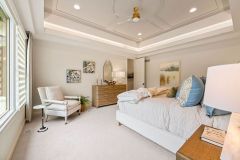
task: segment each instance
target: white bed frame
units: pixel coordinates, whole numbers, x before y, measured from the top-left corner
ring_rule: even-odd
[[[150,125],[140,120],[139,120],[117,110],[116,115],[116,119],[119,123],[124,125],[135,131],[145,137],[160,145],[165,148],[174,153],[176,153],[185,142],[186,140],[169,132]]]

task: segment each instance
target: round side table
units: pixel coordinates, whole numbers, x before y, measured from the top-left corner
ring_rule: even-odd
[[[44,108],[47,106],[42,105],[39,105],[35,106],[32,108],[37,110],[40,109],[42,110],[42,123],[41,126],[42,124],[41,128],[36,132],[44,132],[48,130],[49,129],[45,126],[44,125]]]

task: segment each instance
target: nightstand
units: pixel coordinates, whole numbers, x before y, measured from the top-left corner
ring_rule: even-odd
[[[178,151],[176,155],[176,160],[220,160],[220,156],[221,154],[222,148],[206,142],[201,140],[201,138],[200,138],[204,130],[205,125],[201,125],[193,134],[183,145]]]

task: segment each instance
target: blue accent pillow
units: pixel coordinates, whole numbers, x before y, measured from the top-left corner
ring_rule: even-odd
[[[178,93],[177,92],[177,97],[176,97],[182,107],[191,107],[196,105],[199,104],[202,99],[204,92],[204,85],[202,81],[202,80],[197,77],[193,75],[189,77],[188,77],[182,84]]]
[[[207,116],[211,117],[214,116],[227,115],[232,113],[227,111],[217,109],[206,105],[204,105],[206,109],[206,112]]]

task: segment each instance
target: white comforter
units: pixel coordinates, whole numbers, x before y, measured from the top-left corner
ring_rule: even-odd
[[[225,130],[226,130],[229,122],[230,115],[222,116],[217,116],[210,119],[206,114],[205,108],[202,108],[199,104],[199,106],[190,107],[186,108],[181,107],[177,101],[173,98],[169,98],[162,96],[157,96],[159,97],[148,98],[141,100],[137,104],[125,102],[118,102],[119,108],[121,112],[136,118],[156,127],[162,129],[166,130],[179,136],[183,138],[188,139],[198,127],[202,124],[204,124]]]

